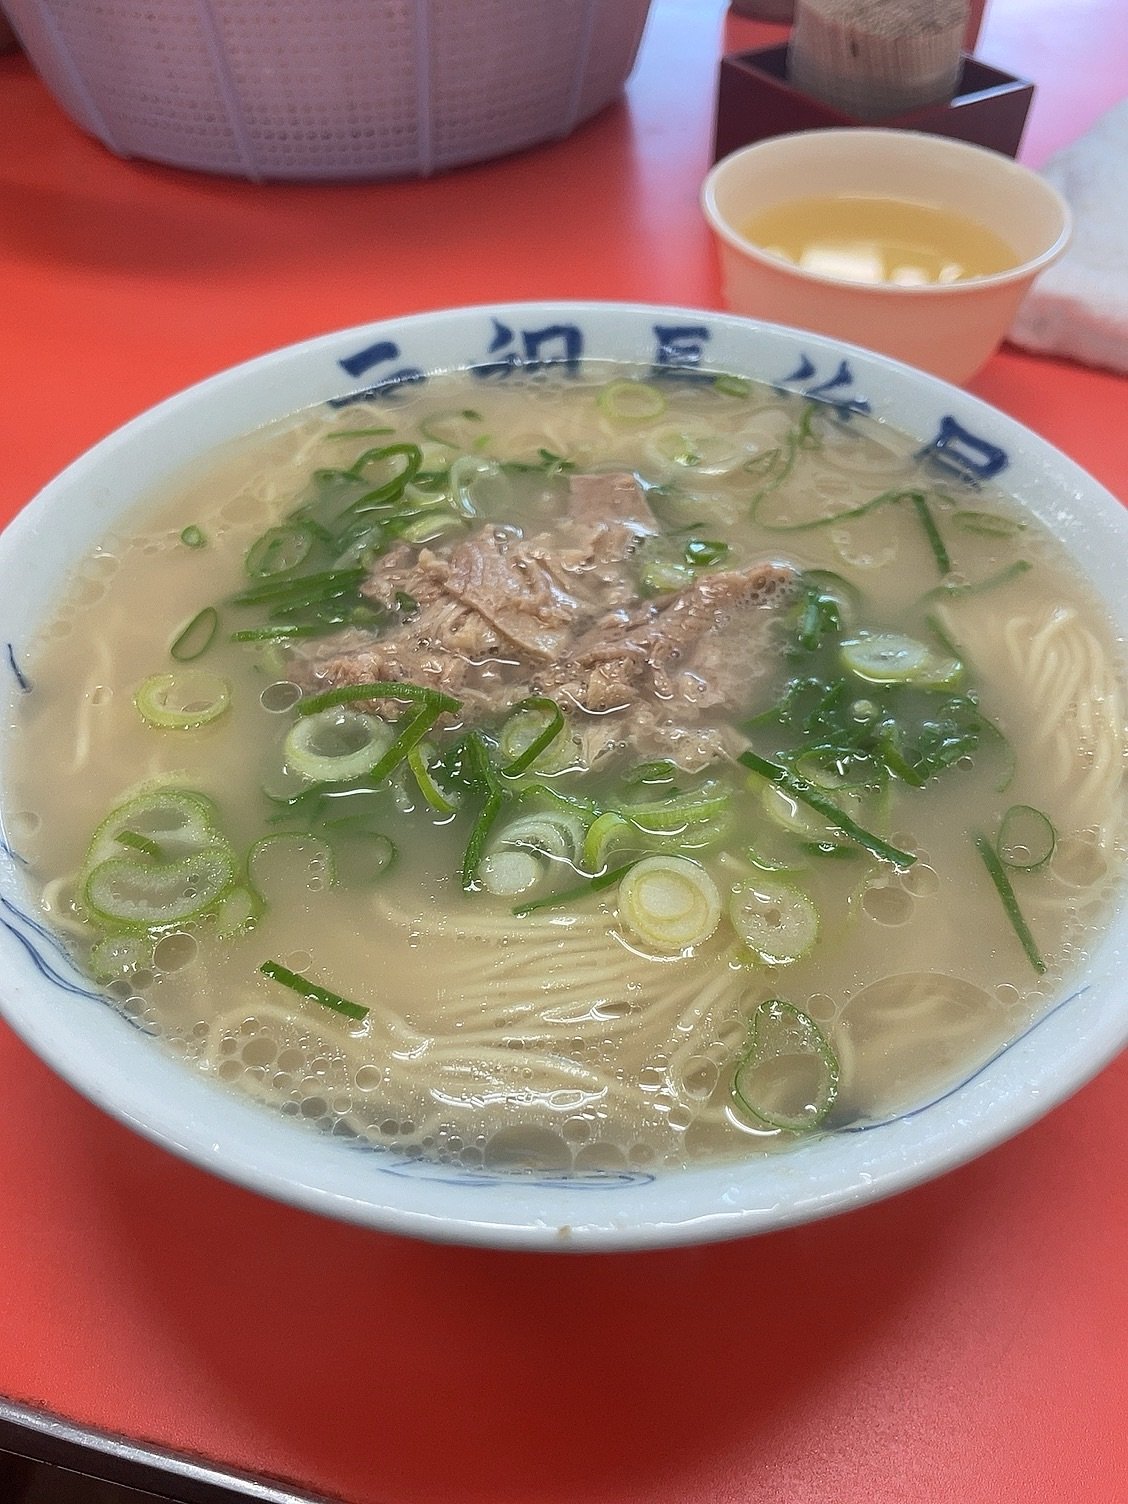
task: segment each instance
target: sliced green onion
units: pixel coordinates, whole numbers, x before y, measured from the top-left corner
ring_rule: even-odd
[[[520,701],[514,708],[514,715],[499,734],[499,748],[509,759],[500,770],[504,776],[514,777],[526,771],[556,740],[564,729],[565,719],[562,711],[553,699],[541,696],[533,696]],[[529,717],[535,717],[534,724],[541,724],[541,729],[528,737]]]
[[[347,886],[366,885],[384,876],[393,864],[398,854],[396,846],[385,833],[355,827],[353,819],[347,817],[343,820],[326,822],[333,845],[335,868],[338,882]]]
[[[795,799],[822,815],[837,829],[879,858],[901,868],[908,868],[916,862],[916,856],[903,851],[863,828],[840,810],[832,801],[813,789],[805,781],[792,777],[787,770],[760,757],[749,748],[738,755],[737,760],[788,793]]]
[[[694,570],[689,564],[667,561],[651,561],[645,565],[640,574],[640,588],[644,596],[682,590],[694,582]]]
[[[186,546],[192,549],[199,549],[206,546],[207,540],[205,535],[199,526],[195,524],[189,524],[180,533],[180,541]]]
[[[264,904],[260,897],[249,885],[237,883],[220,900],[215,910],[214,919],[217,933],[221,938],[230,939],[249,932],[254,928],[264,911]]]
[[[453,462],[450,469],[451,504],[463,519],[477,519],[478,508],[471,493],[471,487],[476,480],[494,478],[501,472],[496,462],[469,455],[461,455]]]
[[[743,461],[745,452],[735,440],[706,426],[696,425],[691,428],[671,428],[661,430],[651,435],[647,448],[658,461],[664,460],[681,468],[694,470],[705,475],[722,475],[732,471]]]
[[[553,860],[574,863],[581,852],[585,836],[584,822],[581,817],[569,810],[552,810],[523,816],[508,824],[496,839],[496,846],[524,849],[539,853]]]
[[[351,1019],[359,1021],[367,1017],[370,1010],[301,976],[275,961],[269,960],[260,965],[259,970],[262,974],[297,993],[308,1000],[316,1002]]]
[[[839,1062],[828,1041],[812,1019],[781,999],[770,999],[761,1003],[753,1016],[751,1046],[737,1063],[731,1094],[738,1109],[758,1121],[789,1132],[807,1132],[821,1125],[837,1097],[840,1072]]]
[[[1056,834],[1053,824],[1043,812],[1028,805],[1013,805],[1007,809],[1002,819],[996,846],[998,856],[1005,866],[1021,870],[1035,870],[1045,865],[1052,855],[1056,844]]]
[[[711,566],[720,562],[730,553],[730,546],[723,541],[692,538],[685,543],[684,556],[686,564],[696,569]]]
[[[975,836],[975,843],[1008,918],[1033,969],[1040,975],[1046,971],[1046,965],[1040,954],[1032,934],[1023,916],[1007,872],[994,847],[984,835],[980,834]]]
[[[157,930],[184,923],[205,915],[236,882],[237,860],[227,847],[211,846],[173,861],[159,863],[128,856],[110,858],[94,867],[85,883],[81,899],[85,908],[100,922],[123,928]]]
[[[542,799],[557,810],[579,816],[587,824],[602,812],[600,807],[591,800],[575,795],[565,795],[547,783],[537,782],[526,785],[517,792],[517,798],[522,801],[535,797]]]
[[[215,608],[208,606],[196,614],[170,643],[169,654],[179,662],[190,662],[201,656],[211,645],[219,626],[219,614]]]
[[[910,493],[910,498],[929,544],[940,575],[945,577],[950,571],[951,565],[950,557],[924,495],[919,493]]]
[[[691,826],[719,819],[727,810],[730,800],[728,792],[714,792],[716,784],[708,784],[698,790],[666,799],[623,804],[619,811],[643,830],[654,832],[677,832]]]
[[[821,843],[834,837],[836,828],[830,821],[803,803],[789,790],[769,782],[763,787],[762,800],[763,808],[773,824],[797,838]],[[860,807],[860,799],[852,790],[844,790],[839,795],[838,809],[844,803],[855,809]],[[807,784],[817,788],[825,788],[821,780],[810,777],[797,770],[795,776]]]
[[[480,412],[467,408],[456,411],[434,415],[419,424],[419,431],[426,439],[441,446],[463,452],[480,448],[484,442],[488,442],[488,435],[483,433],[481,427],[484,420]]]
[[[668,783],[673,781],[679,771],[676,764],[667,758],[638,764],[625,775],[624,782],[628,785],[643,784],[641,785]]]
[[[431,705],[423,704],[413,714],[402,717],[396,724],[394,739],[367,776],[376,784],[387,778],[390,774],[426,736],[441,714],[441,710]]]
[[[729,396],[740,398],[747,398],[752,393],[752,383],[747,379],[733,375],[721,373],[714,378],[713,385],[715,390]]]
[[[802,582],[816,589],[820,597],[831,600],[837,609],[842,623],[848,625],[859,613],[862,603],[861,593],[854,584],[836,572],[822,569],[812,569],[803,571]]]
[[[83,873],[88,874],[93,867],[120,854],[121,844],[143,850],[136,842],[146,841],[150,847],[145,854],[152,856],[154,851],[162,858],[178,857],[216,844],[225,844],[216,826],[217,812],[211,800],[197,792],[174,787],[165,787],[143,791],[130,797],[111,811],[94,831],[83,864]]]
[[[631,831],[638,831],[638,827],[616,810],[609,810],[599,815],[592,823],[585,834],[581,850],[581,862],[584,869],[594,875],[606,870],[610,851],[620,839]]]
[[[234,642],[263,643],[279,642],[297,638],[321,635],[334,629],[324,623],[312,623],[308,624],[283,624],[255,629],[247,629],[236,631],[230,635],[230,640]]]
[[[296,609],[309,607],[355,591],[363,581],[367,572],[362,566],[337,569],[280,580],[270,577],[232,597],[232,603],[241,606],[269,606],[275,609]]]
[[[130,972],[151,966],[153,958],[153,943],[151,939],[141,934],[119,932],[106,935],[92,946],[89,957],[89,970],[96,980],[107,982]]]
[[[315,540],[311,529],[301,521],[272,527],[265,532],[249,547],[244,560],[245,573],[251,578],[261,580],[292,572],[304,562],[313,548]]]
[[[385,699],[417,701],[441,712],[454,713],[460,708],[461,702],[438,691],[408,683],[385,681],[371,681],[357,684],[345,685],[303,698],[295,707],[298,714],[305,716],[317,713],[325,709],[359,701]]]
[[[482,886],[493,895],[501,897],[515,897],[535,886],[543,876],[543,864],[532,851],[527,849],[493,850],[483,858],[479,866],[479,878]]]
[[[958,659],[937,656],[926,644],[905,635],[888,632],[865,632],[840,643],[840,661],[849,671],[870,683],[881,684],[913,684],[924,688],[949,689],[956,687],[962,676],[962,666]]]
[[[431,542],[439,538],[463,529],[464,523],[461,518],[450,513],[432,510],[426,512],[404,525],[392,529],[406,542],[417,545]]]
[[[118,832],[114,838],[119,844],[131,850],[139,853],[155,861],[160,861],[162,857],[162,852],[159,844],[147,836],[127,828]]]
[[[988,536],[1013,537],[1026,528],[1025,522],[988,512],[972,510],[958,510],[953,515],[953,521],[967,531]]]
[[[363,505],[377,505],[400,496],[422,466],[422,449],[415,443],[399,443],[367,449],[355,460],[348,473],[356,478],[362,478],[364,470],[376,462],[402,460],[402,468],[350,506],[349,512]]]
[[[290,728],[285,738],[283,752],[286,764],[312,783],[346,783],[367,774],[387,752],[393,740],[393,729],[381,718],[339,705],[328,707],[312,715],[302,714]]]
[[[470,733],[464,740],[464,761],[463,778],[468,787],[484,794],[484,800],[474,821],[464,852],[461,873],[462,886],[467,892],[477,888],[478,869],[484,855],[488,838],[502,805],[503,797],[497,773],[492,764],[485,744],[478,733]]]
[[[721,901],[716,885],[704,869],[688,858],[676,856],[651,856],[636,862],[619,883],[618,904],[620,918],[633,935],[647,945],[665,952],[679,952],[707,941],[716,929],[721,917]]]
[[[666,410],[665,398],[658,388],[648,383],[630,379],[613,380],[600,389],[596,400],[599,407],[605,415],[613,421],[627,423],[654,420]]]
[[[998,587],[1010,582],[1032,568],[1032,564],[1028,560],[1018,559],[983,580],[971,582],[946,582],[925,593],[924,600],[939,598],[956,598],[981,593]]]
[[[808,896],[790,884],[772,876],[756,876],[735,888],[728,902],[729,917],[740,939],[766,964],[775,965],[789,964],[808,954],[815,944],[819,927],[818,911]]]
[[[133,697],[135,706],[146,723],[161,729],[192,730],[214,721],[228,709],[231,697],[230,684],[218,675],[200,669],[188,669],[172,673],[152,675],[139,686]]]
[[[255,894],[276,902],[279,892],[293,892],[299,899],[303,892],[319,891],[336,885],[336,869],[332,849],[327,841],[309,832],[278,832],[261,837],[252,846],[247,858],[247,880]]]
[[[454,814],[458,806],[438,785],[430,770],[431,764],[434,760],[433,752],[423,740],[407,750],[406,760],[422,796],[428,805],[439,813],[446,815]]]
[[[531,913],[550,907],[562,907],[584,899],[592,894],[617,884],[635,866],[636,862],[629,862],[578,884],[538,899],[514,907],[512,911],[515,917],[523,917]]]

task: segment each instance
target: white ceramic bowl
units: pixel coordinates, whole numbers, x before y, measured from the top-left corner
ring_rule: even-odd
[[[525,1178],[398,1160],[382,1150],[317,1133],[239,1097],[177,1062],[96,994],[41,923],[15,852],[0,851],[0,1006],[13,1029],[64,1078],[120,1120],[198,1165],[278,1199],[361,1224],[434,1239],[541,1249],[620,1249],[711,1240],[775,1229],[864,1204],[933,1177],[1006,1139],[1062,1101],[1109,1061],[1128,1040],[1123,978],[1128,952],[1128,912],[1120,911],[1085,974],[1035,1025],[954,1091],[894,1120],[801,1143],[787,1153],[679,1172]],[[951,463],[992,472],[1067,545],[1097,589],[1119,633],[1128,635],[1128,598],[1121,587],[1128,550],[1128,513],[1078,467],[1025,429],[957,389],[879,356],[796,331],[695,310],[577,303],[512,305],[427,314],[332,334],[229,370],[163,403],[104,440],[51,483],[0,536],[0,641],[6,643],[5,724],[10,724],[23,690],[17,668],[72,563],[147,493],[213,447],[289,411],[412,376],[480,363],[597,357],[730,371],[845,402],[866,401],[874,414],[928,444],[941,443]],[[6,750],[0,742],[0,792],[5,786]]]
[[[960,384],[976,373],[1003,339],[1036,275],[1059,258],[1069,244],[1071,213],[1061,195],[1037,174],[992,150],[914,131],[848,128],[808,131],[764,140],[734,152],[713,167],[702,186],[702,207],[718,241],[726,304],[737,313],[809,329],[884,353]],[[1016,264],[1007,271],[943,285],[906,286],[853,282],[798,267],[758,247],[742,231],[754,214],[794,199],[826,195],[885,197],[913,201],[961,213],[995,231],[1015,250]]]

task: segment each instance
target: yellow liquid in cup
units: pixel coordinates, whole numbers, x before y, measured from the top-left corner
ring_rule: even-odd
[[[991,229],[957,211],[895,198],[827,195],[786,201],[761,212],[743,225],[742,234],[760,249],[813,273],[853,282],[907,286],[943,285],[1006,271],[1017,265],[1020,259],[1012,247]]]

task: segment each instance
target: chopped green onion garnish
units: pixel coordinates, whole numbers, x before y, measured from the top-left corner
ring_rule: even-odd
[[[787,770],[760,757],[748,748],[738,756],[737,760],[788,793],[794,799],[819,813],[834,827],[879,858],[901,868],[909,868],[916,860],[915,855],[902,851],[854,822],[831,801],[802,780],[792,777]]]
[[[608,810],[598,816],[588,828],[585,834],[581,851],[581,864],[588,873],[599,874],[606,869],[610,851],[620,838],[632,830],[638,831],[626,817],[615,810]]]
[[[356,429],[339,430],[326,434],[325,438],[330,440],[349,439],[358,437],[381,436],[391,435],[395,432],[394,428],[388,427],[368,427]]]
[[[1056,843],[1056,833],[1050,820],[1042,811],[1028,805],[1013,805],[1004,813],[996,845],[998,856],[1005,866],[1021,870],[1034,870],[1043,866],[1052,856]]]
[[[522,750],[500,769],[501,773],[506,776],[514,777],[526,771],[536,760],[557,738],[563,730],[565,721],[563,712],[553,699],[541,696],[533,696],[520,701],[514,708],[514,716],[524,715],[533,711],[547,718],[543,729],[530,739]]]
[[[455,713],[460,707],[461,701],[438,691],[406,682],[372,681],[357,684],[340,686],[302,699],[295,707],[298,715],[310,715],[330,707],[368,700],[387,699],[417,701],[441,713]]]
[[[714,389],[723,394],[739,398],[747,398],[752,390],[752,384],[749,380],[730,374],[720,374],[714,378]]]
[[[1034,970],[1040,975],[1046,971],[1046,965],[1039,952],[1031,932],[1023,916],[1006,870],[993,845],[983,834],[975,836],[975,843],[1009,920]]]
[[[142,718],[150,725],[164,729],[191,730],[217,719],[230,705],[231,692],[228,682],[219,676],[200,669],[187,669],[174,673],[152,675],[141,684],[134,695],[134,703]]]
[[[125,828],[116,833],[114,838],[119,844],[139,853],[158,862],[162,856],[161,848],[157,842],[131,829]]]
[[[298,522],[269,528],[252,544],[245,557],[244,566],[247,575],[254,579],[268,579],[291,572],[300,566],[312,550],[315,540],[311,528]]]
[[[408,750],[406,756],[407,762],[422,796],[428,805],[439,813],[447,815],[452,814],[456,811],[457,806],[438,785],[430,771],[430,760],[425,742],[421,741]]]
[[[637,863],[632,861],[591,878],[582,883],[515,907],[512,911],[516,917],[523,917],[533,912],[546,908],[563,906],[583,899],[592,894],[618,883]]]
[[[627,929],[645,945],[662,952],[675,953],[706,942],[714,934],[721,917],[721,902],[718,890],[710,875],[696,862],[681,856],[650,856],[634,863],[620,882],[618,900],[619,917]]]
[[[684,550],[685,562],[693,568],[707,567],[718,563],[730,553],[729,545],[721,541],[692,538],[686,544]]]
[[[665,397],[658,388],[648,383],[631,379],[621,379],[610,382],[600,390],[596,399],[599,407],[607,417],[617,422],[649,421],[661,415],[666,409]]]
[[[971,510],[958,510],[953,515],[953,521],[967,531],[991,536],[1010,537],[1025,529],[1026,524],[1019,520],[987,512]]]
[[[750,1048],[738,1061],[731,1091],[736,1106],[762,1123],[790,1132],[805,1132],[820,1126],[837,1098],[840,1070],[838,1059],[824,1035],[812,1019],[780,998],[762,1001],[752,1019]]]
[[[950,557],[924,495],[919,493],[910,493],[911,500],[931,549],[940,575],[945,576],[949,573],[951,566]]]
[[[104,924],[139,930],[160,930],[204,916],[234,884],[238,867],[231,849],[216,844],[170,862],[154,862],[134,856],[113,857],[93,867],[82,891],[82,901],[88,912]]]
[[[756,875],[733,889],[728,906],[730,920],[739,937],[765,964],[776,965],[790,964],[808,954],[815,944],[819,929],[819,913],[809,897],[791,884],[771,875]]]
[[[287,732],[283,749],[286,765],[311,782],[346,783],[368,774],[387,751],[392,741],[392,731],[387,722],[377,716],[365,714],[347,706],[330,706],[314,715],[300,715]]]
[[[946,582],[925,593],[924,600],[939,598],[957,598],[990,590],[1007,583],[1023,574],[1033,567],[1029,560],[1019,559],[1006,566],[994,574],[978,581],[970,582]]]
[[[233,597],[231,603],[242,606],[268,605],[276,609],[305,607],[354,591],[364,579],[367,571],[361,566],[328,571],[280,580],[268,578]]]
[[[464,853],[461,874],[462,887],[469,892],[476,887],[479,868],[490,832],[502,806],[503,795],[485,743],[476,732],[465,737],[463,779],[470,789],[485,793],[485,799],[474,822]]]
[[[349,1018],[359,1021],[367,1017],[370,1010],[299,975],[277,962],[269,960],[260,965],[259,971],[269,978],[289,988],[306,999],[316,1002]]]
[[[210,646],[216,634],[219,623],[219,615],[217,609],[209,606],[203,609],[179,632],[170,645],[170,655],[179,662],[190,662],[201,656]]]
[[[198,549],[206,546],[207,540],[205,535],[198,525],[190,524],[183,529],[180,534],[180,541],[186,546],[193,549]]]
[[[379,783],[391,773],[426,736],[442,712],[440,707],[424,704],[410,716],[405,716],[397,724],[394,740],[367,775],[373,783]]]

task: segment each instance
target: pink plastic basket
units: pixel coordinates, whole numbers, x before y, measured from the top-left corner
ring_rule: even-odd
[[[38,74],[66,113],[114,152],[185,167],[258,179],[345,179],[424,175],[564,136],[618,95],[634,61],[651,0],[3,0],[11,20]]]

